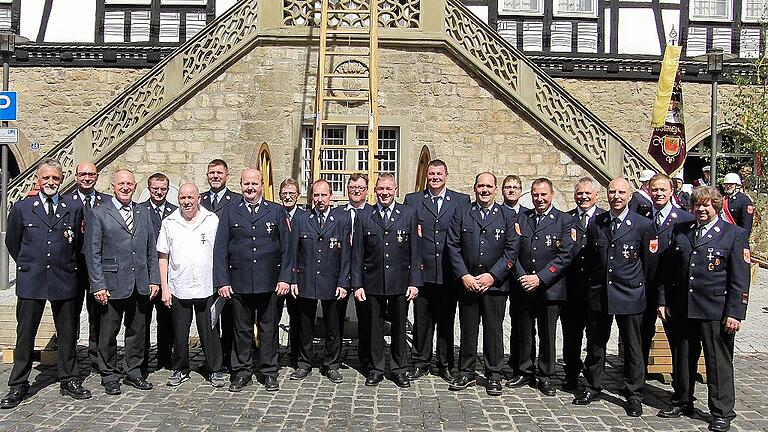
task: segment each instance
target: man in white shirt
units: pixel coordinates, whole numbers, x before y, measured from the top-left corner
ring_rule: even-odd
[[[218,223],[217,215],[199,205],[199,190],[193,183],[185,183],[179,190],[179,208],[163,220],[157,245],[161,278],[162,302],[171,309],[174,341],[174,349],[171,367],[173,371],[165,384],[169,386],[177,386],[188,380],[190,371],[188,339],[193,312],[206,361],[206,367],[210,373],[209,379],[214,387],[222,387],[226,384],[222,370],[222,353],[218,329],[212,321],[211,309],[218,297],[213,287],[213,249]]]

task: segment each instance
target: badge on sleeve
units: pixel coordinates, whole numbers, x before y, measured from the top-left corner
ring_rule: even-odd
[[[742,293],[741,299],[741,303],[745,305],[747,305],[749,300],[749,294],[745,292],[746,293]]]
[[[508,260],[507,262],[507,266],[509,270],[510,269],[514,266],[514,262],[512,260]]]
[[[744,248],[743,251],[743,258],[746,263],[750,264],[751,262],[751,254],[750,249],[746,248]]]
[[[518,222],[515,222],[515,230],[518,235],[522,235],[521,232],[521,230]]]
[[[557,267],[553,265],[551,265],[548,269],[550,273],[556,273],[557,269]]]
[[[754,212],[754,206],[752,205],[748,205],[747,207],[747,211],[749,214],[753,214]]]
[[[657,252],[658,252],[659,244],[658,239],[651,239],[649,242],[649,251],[654,254]]]
[[[577,229],[572,227],[570,231],[571,237],[573,241],[576,241],[577,239]]]

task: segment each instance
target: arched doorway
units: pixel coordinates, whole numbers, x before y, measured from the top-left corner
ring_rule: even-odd
[[[717,174],[719,179],[729,172],[742,174],[747,166],[750,172],[755,172],[755,157],[747,148],[743,147],[738,134],[731,129],[723,129],[717,133]],[[703,177],[702,168],[709,165],[710,147],[710,138],[708,134],[697,142],[689,151],[684,164],[683,174],[685,183],[691,183],[695,180]]]
[[[420,191],[426,188],[428,165],[432,159],[430,153],[429,149],[425,144],[421,150],[419,160],[417,166],[416,178],[414,191]]]
[[[259,150],[257,156],[257,167],[262,174],[264,187],[263,192],[264,198],[273,202],[275,196],[274,191],[274,183],[272,169],[271,153],[269,147],[266,142],[263,142]]]

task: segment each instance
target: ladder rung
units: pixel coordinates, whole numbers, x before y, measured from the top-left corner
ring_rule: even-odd
[[[332,55],[341,56],[358,56],[367,57],[371,54],[368,52],[344,51],[326,51],[326,55],[328,56]]]
[[[366,101],[366,102],[370,99],[367,97],[363,97],[355,96],[357,97],[345,96],[327,96],[322,98],[326,101]]]
[[[361,78],[359,79],[365,78],[369,78],[369,74],[364,74],[342,73],[328,73],[324,75],[324,76],[328,78]]]
[[[340,91],[351,92],[355,92],[359,93],[363,92],[367,93],[371,90],[365,88],[361,89],[344,88],[334,87],[328,87],[323,89],[326,91]]]
[[[370,30],[365,28],[346,28],[342,29],[338,28],[328,29],[326,34],[343,35],[368,35],[370,32]]]
[[[329,14],[334,13],[353,14],[368,15],[372,12],[370,10],[366,10],[346,9],[329,9],[328,12]]]
[[[363,122],[359,122],[340,120],[329,120],[325,119],[320,121],[324,125],[344,125],[344,126],[348,125],[353,126],[367,126],[369,125],[368,121]]]
[[[321,152],[323,150],[368,150],[369,147],[366,145],[353,145],[337,144],[335,145],[321,145],[320,148]]]

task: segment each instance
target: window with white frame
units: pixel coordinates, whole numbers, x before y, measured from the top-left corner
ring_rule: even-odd
[[[768,0],[744,0],[743,4],[743,8],[742,19],[746,21],[754,22],[761,21],[768,19]]]
[[[97,41],[100,35],[105,43],[148,42],[171,43],[180,43],[186,41],[202,30],[213,16],[208,16],[207,9],[208,0],[162,0],[159,5],[159,12],[154,8],[152,0],[97,0],[103,3],[101,34],[97,34]],[[153,26],[152,23],[156,18],[159,22],[159,26]]]
[[[543,6],[544,0],[499,0],[499,14],[535,14],[539,15],[543,14]]]
[[[730,20],[731,18],[732,0],[693,0],[691,10],[691,19],[708,20]]]
[[[320,156],[320,164],[322,170],[356,171],[367,172],[368,166],[368,151],[357,149],[324,149]],[[389,172],[397,175],[398,165],[399,139],[399,128],[393,127],[380,127],[379,132],[379,156],[378,163],[380,172]],[[323,139],[324,145],[368,145],[368,130],[364,127],[357,127],[355,136],[348,136],[346,126],[334,126],[323,129]],[[313,126],[303,126],[301,136],[302,155],[301,164],[301,186],[303,191],[307,191],[312,181],[311,174],[313,138],[314,130]],[[321,176],[328,181],[335,196],[345,196],[346,190],[347,174],[325,174]]]
[[[596,0],[554,0],[554,15],[558,16],[586,16],[595,17],[597,16],[596,5]]]

